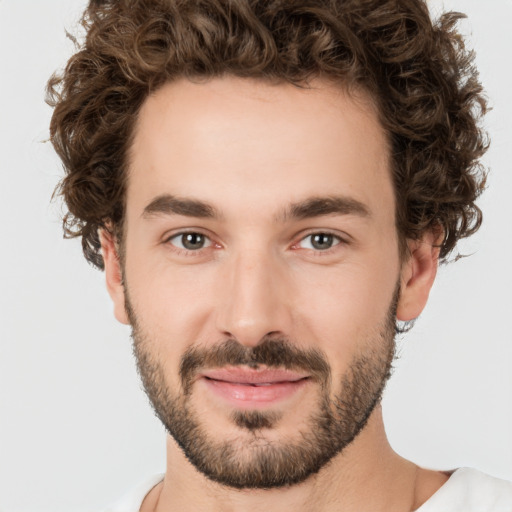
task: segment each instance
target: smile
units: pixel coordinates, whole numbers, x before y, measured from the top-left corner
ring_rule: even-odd
[[[217,370],[207,371],[202,374],[201,379],[205,384],[210,392],[235,406],[244,408],[265,407],[291,397],[299,391],[310,380],[308,375],[286,370],[255,370],[247,368],[228,368]]]

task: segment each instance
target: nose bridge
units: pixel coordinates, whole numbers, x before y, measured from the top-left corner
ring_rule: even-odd
[[[252,346],[257,345],[263,337],[269,334],[286,334],[289,316],[283,298],[283,283],[285,276],[277,258],[264,249],[240,251],[226,262],[225,283],[220,283],[223,288],[218,307],[219,328],[223,334],[236,339],[243,345]]]

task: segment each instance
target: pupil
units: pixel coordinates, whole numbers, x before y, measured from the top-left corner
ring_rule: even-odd
[[[333,240],[333,236],[328,234],[324,234],[320,233],[322,234],[317,234],[313,235],[312,244],[314,248],[322,250],[329,249],[332,245]]]
[[[188,249],[196,249],[201,248],[204,244],[204,236],[200,234],[196,233],[189,233],[184,235],[183,234],[182,242],[184,247]]]

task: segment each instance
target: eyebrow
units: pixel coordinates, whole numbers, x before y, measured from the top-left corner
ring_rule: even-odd
[[[291,204],[282,214],[278,215],[276,220],[284,222],[289,219],[301,220],[328,215],[356,215],[364,218],[371,217],[371,213],[368,207],[363,203],[353,198],[344,196],[329,196],[325,197],[313,197]]]
[[[285,222],[289,220],[300,220],[329,215],[356,215],[362,217],[371,217],[371,212],[365,204],[353,198],[342,196],[311,197],[291,204],[275,217],[275,222]],[[220,211],[210,204],[201,200],[186,198],[181,198],[167,194],[163,194],[152,200],[143,210],[142,217],[147,219],[157,215],[178,215],[199,218],[218,219],[222,217]]]
[[[221,216],[219,211],[211,205],[205,202],[199,200],[176,197],[168,194],[164,194],[157,197],[150,202],[144,209],[142,215],[143,218],[150,218],[159,214],[168,215],[179,215],[200,218],[220,218]]]

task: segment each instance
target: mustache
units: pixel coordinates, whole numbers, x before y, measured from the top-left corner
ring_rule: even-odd
[[[331,370],[326,357],[321,350],[313,349],[300,349],[285,339],[278,339],[266,337],[255,347],[248,347],[241,344],[236,339],[229,339],[215,346],[207,348],[201,347],[191,347],[182,356],[179,373],[185,394],[189,391],[195,375],[200,369],[230,366],[247,366],[254,369],[263,366],[270,368],[281,368],[298,371],[306,371],[315,379],[326,385],[330,379]]]

